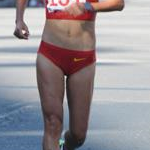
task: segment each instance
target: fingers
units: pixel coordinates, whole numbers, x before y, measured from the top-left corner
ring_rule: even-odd
[[[20,21],[18,21],[16,25],[16,28],[14,32],[14,36],[15,36],[20,39],[28,39],[29,35],[29,31],[28,28],[24,22]]]
[[[17,38],[22,39],[28,39],[29,33],[27,33],[27,32],[23,30],[24,31],[17,29],[14,31],[14,34]]]
[[[17,28],[16,29],[14,32],[14,34],[17,38],[22,39],[28,39],[29,35],[29,31],[21,30]]]
[[[65,8],[64,11],[66,11],[71,15],[76,16],[80,15],[84,13],[84,5],[82,3],[78,4],[79,3],[74,3],[70,5],[70,6]]]
[[[29,31],[27,26],[25,26],[25,29],[26,33],[25,31],[26,35],[30,36],[29,35]]]

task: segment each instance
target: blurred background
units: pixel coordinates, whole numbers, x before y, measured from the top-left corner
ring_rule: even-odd
[[[96,20],[96,36],[97,40],[96,47],[97,58],[95,82],[93,100],[87,138],[85,145],[78,150],[150,150],[150,0],[125,0],[126,8],[121,12],[98,13]],[[43,124],[40,103],[36,81],[36,72],[35,63],[38,47],[41,40],[41,36],[45,20],[45,11],[41,1],[30,0],[28,4],[29,8],[26,9],[25,16],[25,21],[29,28],[30,32],[30,36],[29,40],[19,40],[13,36],[15,25],[15,0],[0,0],[0,85],[0,150],[41,150],[43,128]],[[64,130],[68,128],[68,110],[65,96],[64,109]]]
[[[0,0],[0,7],[14,7],[15,5],[15,1],[17,0]],[[43,6],[43,0],[29,0],[28,5],[30,7],[39,7]]]

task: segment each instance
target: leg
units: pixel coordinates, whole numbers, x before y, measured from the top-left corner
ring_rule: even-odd
[[[43,113],[44,121],[44,131],[43,146],[43,150],[59,150],[59,146],[58,142],[61,135],[62,130],[63,114],[63,104],[64,90],[64,76],[61,70],[56,66],[49,60],[42,55],[40,54],[38,54],[37,61],[37,77],[38,87],[40,95],[42,109]]]
[[[86,137],[87,130],[88,126],[88,123],[90,108],[91,101],[93,93],[93,87],[95,71],[95,63],[82,69],[76,73],[70,76],[67,80],[67,92],[69,111],[69,116],[70,120],[69,125],[69,132],[68,130],[65,134],[65,146],[66,150],[74,150],[74,149],[79,147],[83,144]]]

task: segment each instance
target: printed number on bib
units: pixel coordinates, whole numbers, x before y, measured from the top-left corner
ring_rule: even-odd
[[[49,12],[52,12],[56,10],[61,10],[73,3],[84,3],[87,1],[85,0],[48,0],[47,8]]]

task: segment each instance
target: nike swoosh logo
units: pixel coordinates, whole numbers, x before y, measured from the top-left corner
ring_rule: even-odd
[[[78,62],[86,59],[87,58],[74,58],[74,62]]]

